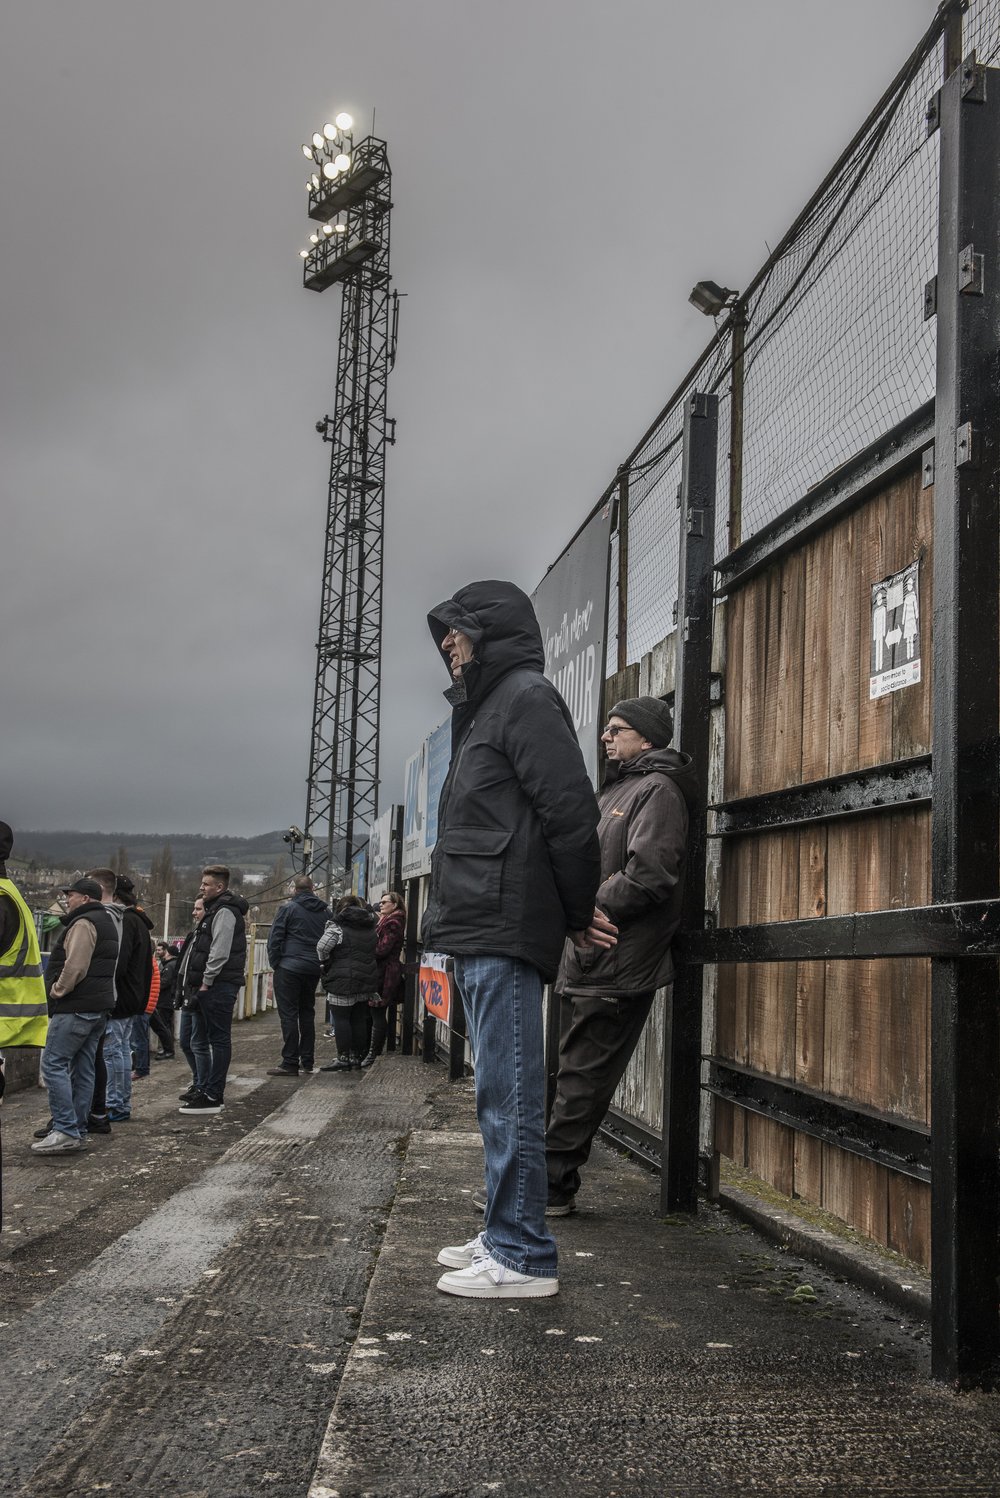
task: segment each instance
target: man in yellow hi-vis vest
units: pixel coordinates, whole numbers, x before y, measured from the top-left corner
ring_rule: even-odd
[[[13,846],[13,830],[4,822],[0,822],[0,1052],[13,1047],[44,1047],[47,1028],[47,1007],[38,941],[33,916],[13,882],[7,876],[6,860]]]
[[[13,832],[8,824],[0,821],[0,1099],[4,1091],[3,1051],[15,1047],[44,1047],[47,1031],[47,1004],[34,919],[15,885],[7,876],[6,860],[13,846]],[[2,1199],[0,1199],[0,1221],[2,1221]]]

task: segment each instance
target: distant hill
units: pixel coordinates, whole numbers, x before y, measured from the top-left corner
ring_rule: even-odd
[[[148,872],[152,860],[166,845],[170,845],[174,866],[180,869],[198,867],[210,862],[219,862],[251,872],[267,872],[280,855],[288,855],[288,846],[282,841],[282,830],[267,832],[251,838],[183,833],[160,834],[14,830],[14,853],[17,861],[34,861],[42,865],[67,869],[94,867],[114,861],[118,848],[125,846],[132,869]]]

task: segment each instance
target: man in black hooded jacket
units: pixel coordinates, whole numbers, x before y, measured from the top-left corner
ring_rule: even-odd
[[[450,1270],[437,1283],[443,1292],[475,1298],[549,1295],[558,1291],[556,1245],[545,1224],[544,1101],[542,984],[554,977],[567,931],[581,945],[610,938],[588,936],[600,874],[596,802],[567,707],[543,673],[544,650],[530,598],[509,582],[489,581],[469,585],[431,611],[427,619],[436,645],[448,657],[453,684],[445,696],[452,705],[452,760],[441,794],[428,904],[422,933],[425,950],[450,956],[465,1009],[475,1066],[478,1115],[484,1143],[486,1194],[485,1231],[465,1246],[443,1249],[438,1260]]]

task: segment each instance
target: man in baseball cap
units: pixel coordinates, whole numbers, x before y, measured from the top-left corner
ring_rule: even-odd
[[[83,876],[63,889],[68,909],[46,967],[46,984],[49,1012],[48,1030],[41,1062],[41,1076],[48,1090],[52,1124],[46,1136],[31,1146],[36,1153],[47,1155],[74,1153],[85,1147],[87,1120],[93,1091],[95,1057],[108,1015],[115,1002],[114,975],[118,952],[118,935],[116,926],[101,904],[101,886],[97,881]]]

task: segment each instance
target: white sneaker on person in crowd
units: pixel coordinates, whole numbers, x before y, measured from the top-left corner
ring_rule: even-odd
[[[77,1152],[86,1148],[84,1141],[79,1138],[69,1135],[59,1130],[54,1129],[43,1139],[31,1145],[33,1151],[42,1154],[52,1154]]]
[[[441,1250],[437,1256],[437,1262],[446,1267],[458,1269],[470,1266],[477,1254],[486,1255],[485,1240],[485,1235],[481,1233],[462,1246],[446,1247]]]
[[[531,1276],[518,1273],[497,1262],[490,1255],[475,1255],[470,1266],[445,1273],[437,1282],[437,1288],[444,1293],[467,1298],[535,1298],[555,1295],[558,1291],[558,1277]]]

